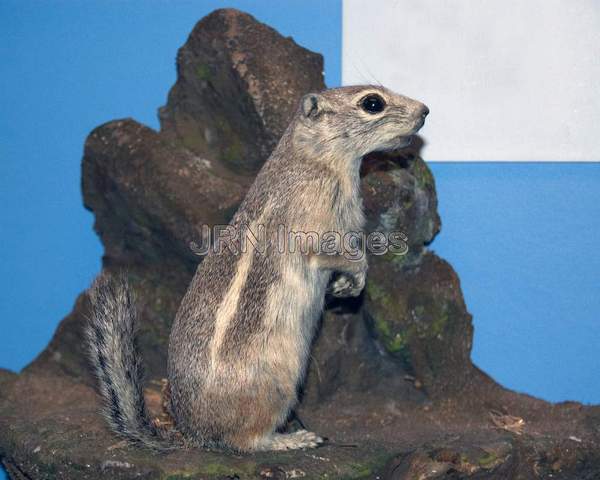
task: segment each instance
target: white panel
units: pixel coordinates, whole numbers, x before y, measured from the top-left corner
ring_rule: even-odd
[[[343,35],[342,78],[344,84],[380,83],[396,91],[423,101],[432,110],[421,133],[427,142],[423,155],[429,161],[600,161],[600,0],[343,0]]]

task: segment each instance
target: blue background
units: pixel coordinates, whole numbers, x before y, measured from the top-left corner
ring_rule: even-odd
[[[476,364],[505,386],[552,401],[573,400],[590,403],[600,403],[600,163],[432,163],[431,167],[436,180],[443,229],[431,246],[438,254],[450,261],[459,275],[468,308],[474,317],[475,334],[472,357]]]
[[[92,128],[108,120],[130,116],[157,129],[157,108],[165,103],[168,90],[175,80],[175,55],[196,22],[216,7],[231,6],[245,10],[311,49],[324,53],[328,86],[340,84],[341,36],[341,2],[336,1],[124,2],[28,2],[3,0],[0,6],[0,105],[0,216],[2,232],[0,239],[2,344],[0,366],[19,371],[43,349],[61,318],[69,312],[78,293],[85,289],[100,269],[101,245],[92,230],[93,216],[83,209],[80,190],[80,163],[84,140]],[[504,385],[551,401],[574,400],[600,404],[600,241],[600,164],[564,164],[432,163],[438,189],[443,230],[431,247],[452,263],[460,276],[469,311],[474,315],[475,333],[473,356],[476,363]]]

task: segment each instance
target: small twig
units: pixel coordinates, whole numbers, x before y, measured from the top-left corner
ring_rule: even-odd
[[[347,444],[337,443],[333,441],[326,437],[323,437],[323,441],[322,446],[334,446],[344,448],[358,448],[358,444]]]

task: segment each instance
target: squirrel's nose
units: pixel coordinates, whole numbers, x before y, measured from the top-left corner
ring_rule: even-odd
[[[425,119],[425,117],[429,114],[429,110],[427,106],[423,105],[421,109],[421,110],[420,114],[421,118]]]

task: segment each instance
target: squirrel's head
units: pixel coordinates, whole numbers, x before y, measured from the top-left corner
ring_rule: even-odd
[[[423,125],[429,110],[425,105],[417,101],[395,93],[383,87],[367,85],[343,87],[305,95],[302,99],[297,115],[299,120],[296,127],[296,137],[304,144],[310,145],[316,154],[336,152],[358,158],[375,151],[386,151],[398,149],[408,145],[412,137]]]

